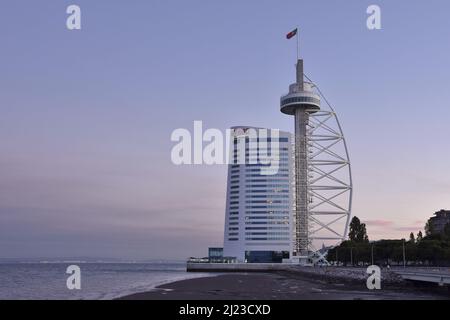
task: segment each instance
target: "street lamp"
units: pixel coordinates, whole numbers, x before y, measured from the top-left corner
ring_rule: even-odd
[[[371,251],[371,255],[372,265],[374,265],[374,246],[372,243]]]
[[[403,245],[403,265],[405,269],[406,267],[406,259],[405,244],[405,240],[404,238],[402,243]]]

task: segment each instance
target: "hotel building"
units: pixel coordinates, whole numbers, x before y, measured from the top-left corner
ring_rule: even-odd
[[[230,148],[230,162],[228,169],[225,227],[224,234],[224,257],[234,257],[239,262],[257,263],[274,262],[281,262],[292,257],[294,233],[294,180],[293,135],[287,132],[278,131],[277,135],[271,135],[272,131],[268,129],[247,127],[233,127],[231,131]],[[276,167],[272,166],[263,160],[265,154],[274,155],[278,154]]]

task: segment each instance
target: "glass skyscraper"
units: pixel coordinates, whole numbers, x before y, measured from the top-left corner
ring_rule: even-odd
[[[234,257],[240,262],[279,262],[292,256],[294,229],[294,200],[293,196],[294,180],[293,135],[287,132],[278,131],[275,135],[270,129],[247,127],[233,127],[231,131],[230,148],[230,162],[228,168],[225,227],[224,234],[224,257]],[[266,160],[272,158],[277,160],[270,162]]]

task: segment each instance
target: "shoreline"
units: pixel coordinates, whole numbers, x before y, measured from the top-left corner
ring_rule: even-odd
[[[368,290],[364,281],[301,271],[278,271],[274,272],[228,273],[177,281],[158,286],[150,291],[128,295],[116,299],[119,300],[450,300],[447,288],[435,288],[419,286],[406,282],[387,281],[383,283],[381,290]]]

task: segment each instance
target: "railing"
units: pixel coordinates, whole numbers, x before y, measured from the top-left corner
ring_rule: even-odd
[[[424,282],[428,282],[437,283],[440,285],[450,284],[450,273],[446,273],[426,272],[418,272],[398,271],[394,271],[399,275],[403,278],[403,279],[408,280]]]

